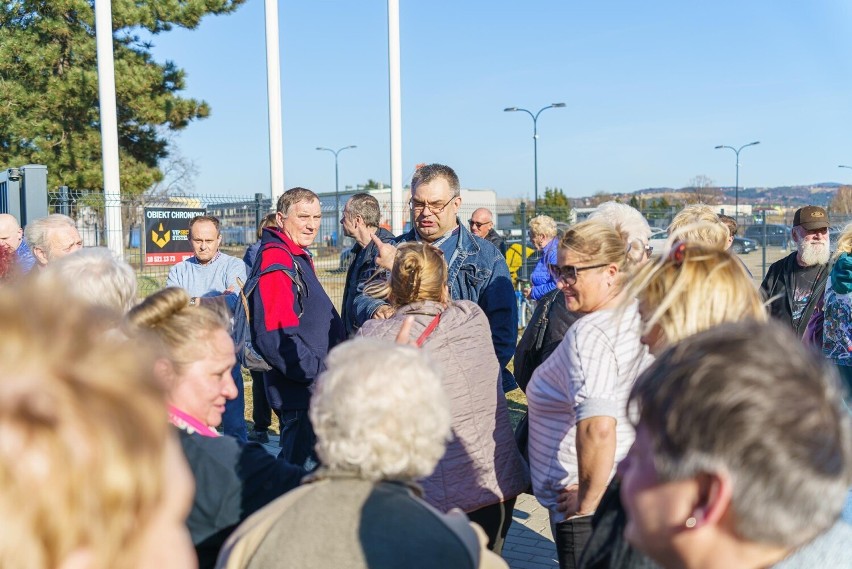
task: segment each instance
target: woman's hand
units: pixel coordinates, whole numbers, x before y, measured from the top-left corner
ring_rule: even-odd
[[[557,497],[557,511],[565,514],[566,519],[575,515],[576,515],[579,507],[579,484],[574,484],[565,488]]]

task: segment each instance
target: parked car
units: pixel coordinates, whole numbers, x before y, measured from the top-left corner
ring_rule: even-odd
[[[761,224],[757,225],[751,225],[744,228],[743,237],[756,241],[758,245],[763,244],[764,226],[766,234],[766,245],[786,247],[792,243],[791,232],[791,228],[785,225],[777,224],[768,224],[764,225]]]
[[[746,254],[757,249],[758,245],[757,241],[751,239],[735,236],[732,243],[731,248],[730,246],[731,251],[737,254]]]

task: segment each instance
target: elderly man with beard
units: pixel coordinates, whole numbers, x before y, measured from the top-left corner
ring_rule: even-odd
[[[809,320],[823,295],[829,270],[828,263],[830,255],[829,238],[829,219],[825,210],[817,206],[807,206],[795,211],[792,233],[792,237],[798,250],[771,265],[761,285],[761,289],[766,299],[770,300],[770,310],[771,316],[790,325],[800,339],[803,335]]]

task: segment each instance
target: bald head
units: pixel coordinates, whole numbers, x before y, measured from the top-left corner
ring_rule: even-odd
[[[14,251],[19,247],[23,237],[23,231],[20,226],[18,220],[13,216],[9,214],[0,214],[0,245],[7,247]]]
[[[485,237],[493,227],[493,216],[490,210],[486,208],[478,208],[472,214],[469,222],[469,226],[472,233],[480,237],[485,238]]]

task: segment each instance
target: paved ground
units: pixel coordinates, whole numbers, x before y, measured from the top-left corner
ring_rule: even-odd
[[[503,557],[512,569],[541,569],[558,567],[555,549],[550,530],[548,513],[536,500],[532,495],[522,494],[517,500],[513,518],[503,551]],[[277,436],[270,433],[270,443],[264,446],[271,454],[277,455],[279,450]]]

